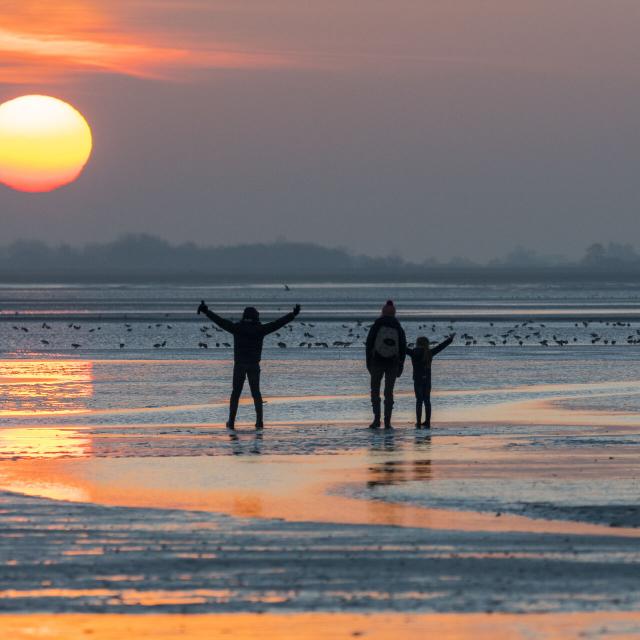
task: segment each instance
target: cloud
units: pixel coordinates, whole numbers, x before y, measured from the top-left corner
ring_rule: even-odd
[[[122,3],[115,2],[111,5],[88,0],[59,0],[54,7],[42,0],[9,0],[0,24],[0,83],[11,84],[30,83],[36,81],[54,81],[80,73],[104,72],[143,77],[170,76],[186,69],[205,69],[274,68],[292,65],[292,61],[281,55],[260,51],[253,51],[243,46],[216,42],[212,37],[195,41],[176,31],[154,32],[152,20],[146,30],[140,26],[133,32],[124,13],[117,11]],[[162,17],[162,4],[153,17]]]

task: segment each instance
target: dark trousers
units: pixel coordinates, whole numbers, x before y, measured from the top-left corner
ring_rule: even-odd
[[[431,415],[431,403],[430,399],[431,387],[431,380],[427,378],[414,378],[414,389],[416,400],[416,423],[420,425],[422,418],[422,409],[424,404],[425,412],[425,423],[430,425]]]
[[[245,378],[248,379],[250,390],[253,398],[256,414],[256,423],[261,424],[263,420],[263,402],[260,389],[260,368],[259,364],[249,364],[235,363],[233,371],[233,385],[230,400],[229,421],[232,425],[235,421],[240,397],[244,386]]]
[[[384,413],[385,423],[389,423],[391,418],[394,401],[393,393],[395,384],[398,374],[398,363],[394,360],[387,362],[374,360],[370,367],[371,379],[371,400],[374,417],[379,422],[381,413],[381,400],[380,393],[383,376],[384,378]]]

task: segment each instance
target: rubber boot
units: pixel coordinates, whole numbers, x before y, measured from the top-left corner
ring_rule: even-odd
[[[422,424],[423,428],[430,429],[431,427],[430,423],[431,421],[431,407],[430,403],[426,405],[425,406],[425,420]]]
[[[256,422],[255,427],[257,430],[261,430],[264,428],[263,417],[263,404],[262,397],[258,399],[254,399],[254,403],[256,415]]]
[[[381,422],[381,405],[380,398],[376,400],[372,400],[372,406],[374,418],[372,422],[369,427],[371,429],[375,429],[380,428]]]
[[[384,406],[384,429],[393,429],[391,423],[391,419],[393,407],[393,402],[385,401]]]
[[[229,411],[229,417],[227,422],[226,427],[231,430],[235,429],[235,421],[238,409],[239,399],[236,399],[232,396],[230,400]]]

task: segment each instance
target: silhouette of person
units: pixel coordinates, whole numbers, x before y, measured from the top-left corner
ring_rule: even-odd
[[[197,310],[198,314],[204,314],[221,328],[234,336],[234,362],[232,392],[230,398],[229,417],[226,425],[228,429],[234,430],[238,406],[245,380],[248,379],[249,384],[254,403],[256,415],[256,429],[263,429],[263,403],[260,387],[260,364],[264,337],[276,331],[290,322],[299,314],[301,309],[300,305],[296,305],[293,311],[274,321],[262,324],[259,319],[259,312],[253,307],[245,307],[241,322],[233,322],[220,316],[210,310],[203,300]]]
[[[423,426],[428,429],[430,428],[431,414],[432,410],[430,396],[432,383],[431,378],[431,368],[433,357],[439,353],[451,344],[456,334],[454,333],[445,340],[434,347],[430,347],[430,343],[427,337],[421,336],[417,339],[415,349],[407,348],[406,353],[410,356],[413,367],[413,373],[414,389],[416,401],[416,422],[415,426],[417,430]],[[422,423],[422,412],[423,404],[425,409],[425,421]]]
[[[371,389],[371,401],[374,419],[370,426],[371,429],[379,428],[381,421],[381,405],[380,390],[383,376],[385,380],[384,387],[384,429],[392,429],[391,420],[394,401],[393,393],[396,380],[402,373],[406,354],[406,338],[404,330],[395,316],[396,310],[393,301],[388,300],[382,308],[381,316],[376,320],[369,331],[366,342],[366,365],[371,377],[370,385]]]

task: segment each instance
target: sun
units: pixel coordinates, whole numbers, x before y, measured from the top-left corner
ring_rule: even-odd
[[[91,154],[92,148],[92,136],[90,127],[84,117],[68,103],[53,97],[41,95],[26,95],[0,104],[0,182],[16,190],[26,192],[48,192],[73,182],[79,177]]]

